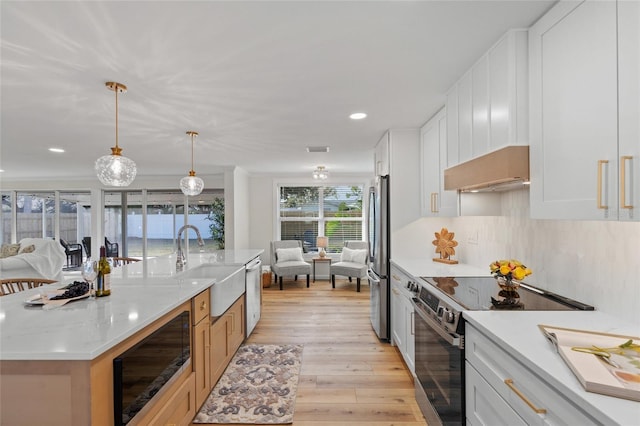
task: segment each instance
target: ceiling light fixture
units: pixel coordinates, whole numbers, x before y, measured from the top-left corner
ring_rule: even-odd
[[[95,169],[98,178],[105,186],[125,187],[130,185],[135,178],[137,171],[136,165],[134,161],[121,155],[122,150],[118,145],[118,92],[123,93],[127,91],[127,87],[123,84],[115,82],[104,83],[108,89],[115,92],[115,108],[116,112],[115,127],[115,146],[111,148],[112,154],[100,157],[95,163]]]
[[[354,113],[350,115],[350,118],[354,120],[358,120],[363,119],[367,117],[367,115],[366,113],[358,112],[359,113]]]
[[[328,172],[324,166],[317,166],[316,170],[313,171],[313,178],[317,180],[325,180],[329,177]]]
[[[50,153],[51,152],[58,153],[64,153],[65,151],[64,149],[60,148],[49,148]]]
[[[180,188],[183,193],[188,196],[193,196],[197,195],[201,193],[204,187],[204,183],[202,179],[196,176],[196,172],[194,170],[194,158],[193,151],[194,137],[198,135],[198,133],[194,131],[187,131],[186,134],[191,136],[191,169],[188,176],[184,177],[180,180]]]

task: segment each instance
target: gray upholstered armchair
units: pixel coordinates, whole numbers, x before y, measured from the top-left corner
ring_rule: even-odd
[[[308,288],[311,271],[311,265],[303,260],[302,253],[303,253],[302,242],[298,240],[286,240],[284,241],[271,241],[271,257],[270,259],[271,269],[274,273],[276,278],[279,282],[280,290],[283,290],[282,276],[293,276],[296,281],[298,275],[306,275],[306,283]]]
[[[331,275],[332,287],[335,288],[335,275],[347,276],[351,283],[352,277],[356,277],[357,281],[356,291],[360,293],[361,282],[361,278],[365,278],[367,275],[369,256],[369,247],[368,242],[362,241],[346,241],[342,252],[340,261],[336,263],[332,263],[330,267],[331,271]]]

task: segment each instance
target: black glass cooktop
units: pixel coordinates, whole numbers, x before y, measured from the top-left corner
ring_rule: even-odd
[[[569,310],[594,310],[594,307],[523,283],[516,291],[506,291],[500,288],[495,278],[491,277],[421,277],[424,283],[429,284],[467,310],[535,310],[546,311]]]

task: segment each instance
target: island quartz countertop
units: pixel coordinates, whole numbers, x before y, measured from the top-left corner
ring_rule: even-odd
[[[112,269],[112,291],[110,296],[93,299],[81,299],[51,310],[43,310],[40,305],[31,306],[23,302],[39,294],[40,288],[32,289],[0,298],[0,360],[91,360],[138,332],[172,310],[233,273],[261,254],[264,250],[248,249],[188,253],[187,262],[182,272],[176,272],[176,254],[166,255]],[[210,278],[190,278],[183,276],[194,268],[212,264],[220,267],[218,276]],[[74,281],[66,279],[66,282],[51,284],[54,289]]]

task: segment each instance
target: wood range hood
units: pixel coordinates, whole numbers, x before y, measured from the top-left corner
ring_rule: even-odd
[[[444,190],[456,190],[465,192],[472,191],[504,191],[519,188],[524,184],[529,182],[529,146],[508,146],[489,153],[444,170]]]

